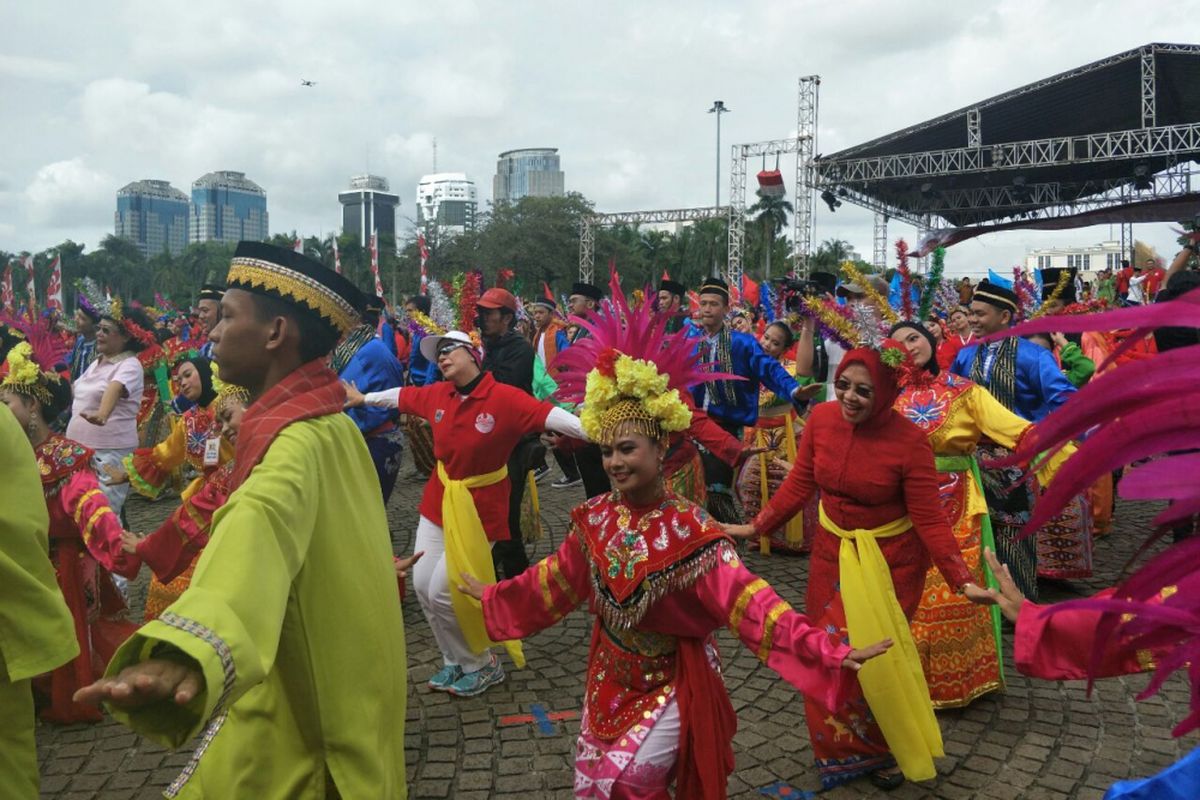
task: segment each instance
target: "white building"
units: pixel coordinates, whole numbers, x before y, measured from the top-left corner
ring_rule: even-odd
[[[478,202],[476,185],[463,172],[448,172],[425,175],[420,179],[417,189],[417,222],[421,227],[435,226],[440,236],[454,236],[474,228]]]
[[[1073,246],[1030,250],[1026,256],[1025,266],[1027,270],[1050,268],[1073,268],[1079,270],[1079,277],[1086,282],[1090,283],[1095,280],[1101,270],[1110,269],[1114,271],[1119,270],[1121,259],[1129,257],[1122,254],[1121,243],[1117,241],[1108,241],[1090,246]]]

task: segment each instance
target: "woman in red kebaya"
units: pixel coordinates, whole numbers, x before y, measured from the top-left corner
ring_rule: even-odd
[[[855,647],[887,636],[897,645],[861,672],[853,699],[834,714],[806,698],[807,722],[823,785],[830,787],[867,773],[878,787],[894,788],[905,780],[927,780],[936,776],[932,757],[942,755],[940,734],[908,623],[917,609],[931,557],[951,587],[974,602],[994,603],[993,594],[973,583],[940,503],[933,454],[925,434],[892,408],[899,391],[896,372],[908,356],[898,341],[885,340],[881,351],[858,347],[845,355],[834,377],[837,401],[816,405],[802,434],[797,460],[782,487],[751,524],[724,526],[734,536],[753,537],[776,528],[803,508],[815,490],[820,490],[819,522],[813,540],[806,604],[808,616]]]
[[[111,578],[110,570],[132,578],[138,569],[121,554],[122,525],[109,504],[91,467],[93,451],[68,438],[52,433],[48,425],[71,404],[71,386],[57,374],[40,369],[29,344],[20,344],[8,354],[0,397],[25,429],[36,456],[50,520],[50,555],[59,585],[74,620],[80,655],[49,675],[50,705],[41,713],[44,718],[59,723],[98,722],[103,717],[97,708],[72,702],[74,692],[98,679],[116,648],[137,629],[125,619],[126,606]]]

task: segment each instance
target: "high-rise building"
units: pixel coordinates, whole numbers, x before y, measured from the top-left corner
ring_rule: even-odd
[[[115,214],[115,236],[133,241],[145,257],[155,256],[166,250],[172,255],[179,255],[188,244],[189,205],[187,195],[163,180],[140,180],[128,184],[117,191],[117,208]]]
[[[339,193],[338,198],[343,208],[342,233],[352,233],[358,236],[361,243],[366,246],[372,233],[396,235],[396,210],[400,203],[399,196],[390,192],[389,184],[386,178],[368,174],[351,176],[349,188]]]
[[[216,171],[204,175],[192,184],[192,201],[189,234],[191,242],[219,241],[236,242],[243,240],[261,241],[268,238],[269,232],[266,194],[263,189],[239,171]]]
[[[478,202],[476,184],[467,178],[464,172],[426,174],[420,179],[417,190],[417,223],[423,227],[434,225],[441,236],[454,236],[473,229]]]
[[[513,202],[527,196],[542,197],[563,196],[565,192],[564,174],[561,170],[557,148],[528,148],[504,152],[499,155],[496,174],[493,180],[493,203]]]

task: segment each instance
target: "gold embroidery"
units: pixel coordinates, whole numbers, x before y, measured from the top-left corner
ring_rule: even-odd
[[[1160,594],[1163,601],[1178,593],[1178,589],[1176,585],[1169,585],[1163,587]]]
[[[772,648],[774,629],[779,618],[786,612],[793,609],[786,601],[780,600],[769,611],[764,621],[763,634],[759,647],[758,656],[761,662],[766,663],[768,657]]]
[[[82,531],[82,537],[85,544],[90,543],[94,527],[100,517],[107,513],[113,513],[110,507],[105,506],[95,511],[89,518]]]
[[[183,502],[181,508],[188,516],[197,527],[200,532],[204,532],[208,530],[210,523],[203,518],[190,502]],[[190,540],[181,528],[180,533],[181,538],[187,543]]]
[[[545,611],[554,611],[554,605],[550,591],[548,580],[549,570],[545,559],[536,564],[536,572]]]
[[[74,514],[74,521],[77,527],[80,524],[85,504],[94,496],[102,494],[102,491],[98,489],[93,489],[86,491],[77,504]]]
[[[732,630],[736,634],[745,614],[747,608],[754,595],[769,585],[764,579],[758,578],[746,585],[737,598],[729,617],[729,625]]]
[[[337,328],[340,334],[344,334],[356,324],[357,314],[349,303],[314,279],[301,273],[270,262],[243,257],[232,260],[226,283],[232,287],[238,283],[271,290],[302,304],[325,318]]]
[[[1156,664],[1151,651],[1147,649],[1140,649],[1136,651],[1136,657],[1140,668],[1144,671],[1150,671],[1156,669]]]
[[[580,599],[561,572],[557,556],[553,555],[547,559],[550,574],[559,588],[566,596],[572,607],[576,606],[580,603]]]

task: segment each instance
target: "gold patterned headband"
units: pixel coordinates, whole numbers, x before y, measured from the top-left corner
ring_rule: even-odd
[[[241,256],[232,259],[227,281],[229,288],[236,288],[238,284],[271,291],[300,304],[319,315],[335,327],[339,334],[344,334],[357,324],[357,313],[350,303],[318,281],[299,272],[269,261]]]

